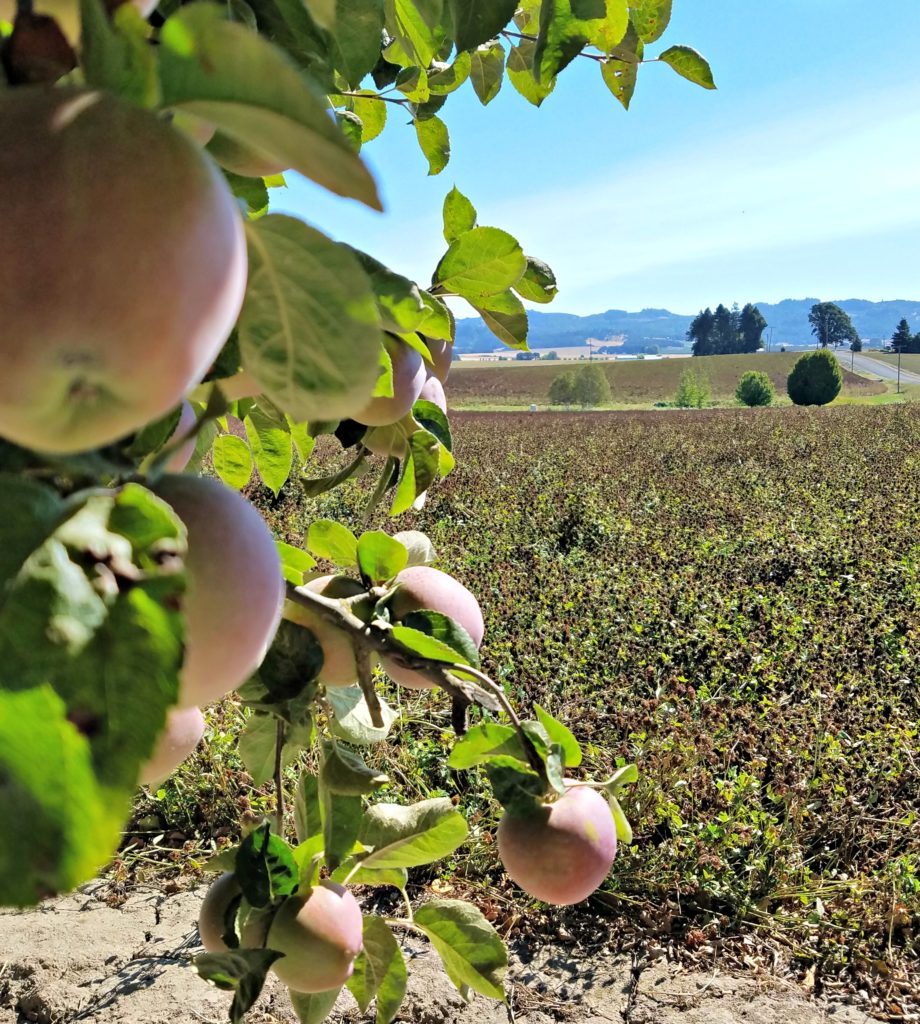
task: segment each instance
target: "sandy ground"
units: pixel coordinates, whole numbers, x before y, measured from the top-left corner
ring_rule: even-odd
[[[54,900],[35,911],[0,913],[0,1020],[5,1024],[67,1024],[73,1022],[120,1024],[219,1024],[226,1019],[230,997],[199,980],[189,961],[199,949],[195,922],[201,892],[166,895],[158,890],[137,891],[117,910],[98,899],[93,885],[70,896]],[[466,1005],[451,985],[425,941],[412,936],[403,945],[410,968],[409,992],[398,1020],[418,1024],[712,1024],[865,1024],[871,1019],[855,1007],[842,1005],[826,1008],[808,1001],[799,989],[765,976],[731,977],[714,971],[703,974],[686,973],[641,949],[629,957],[606,950],[587,952],[576,944],[514,949],[507,982],[507,1006],[476,996]],[[284,987],[269,983],[248,1019],[253,1024],[296,1023]],[[362,1017],[347,992],[340,997],[330,1020],[352,1024],[373,1020],[372,1013]]]

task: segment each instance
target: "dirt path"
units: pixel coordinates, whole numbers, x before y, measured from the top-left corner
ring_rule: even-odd
[[[36,912],[0,914],[0,1020],[5,1024],[71,1024],[223,1024],[230,997],[202,983],[188,963],[198,949],[195,922],[200,895],[188,892],[169,896],[155,890],[133,893],[118,910],[97,899],[92,886],[81,892],[49,903]],[[871,1019],[853,1006],[841,1005],[827,1009],[808,1002],[797,989],[765,976],[734,978],[715,971],[703,975],[681,972],[661,960],[651,962],[646,954],[632,958],[602,950],[589,955],[574,945],[544,947],[535,953],[517,949],[508,978],[509,1005],[505,1007],[475,995],[469,1005],[458,996],[424,942],[411,937],[404,946],[410,969],[409,991],[399,1020],[419,1024],[706,1024],[866,1024]],[[283,988],[270,983],[250,1017],[251,1024],[292,1024],[296,1021]],[[374,1020],[360,1014],[348,994],[341,996],[332,1020],[350,1024]]]

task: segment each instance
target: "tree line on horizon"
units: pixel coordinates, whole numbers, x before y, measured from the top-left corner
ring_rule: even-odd
[[[720,303],[714,312],[708,307],[694,318],[687,332],[687,340],[692,343],[693,356],[755,353],[762,347],[763,332],[768,325],[758,307],[748,302],[741,310],[736,302],[731,309]]]

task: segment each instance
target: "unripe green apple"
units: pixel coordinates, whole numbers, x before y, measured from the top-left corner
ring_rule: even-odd
[[[425,338],[426,345],[432,357],[432,371],[442,384],[446,383],[450,371],[453,354],[453,345],[445,340]]]
[[[189,139],[151,112],[103,92],[63,88],[21,87],[0,91],[0,194],[6,197],[0,217],[0,365],[0,437],[41,452],[73,453],[115,442],[173,409],[214,362],[237,318],[245,291],[248,256],[238,206],[217,168]]]
[[[186,654],[181,675],[180,706],[205,705],[243,684],[261,663],[277,629],[285,593],[279,557],[272,534],[250,501],[214,479],[168,474],[151,489],[172,507],[188,529],[188,550],[186,558],[187,587],[183,602],[186,624]]]
[[[210,886],[201,905],[198,921],[198,929],[202,944],[207,951],[213,953],[226,952],[229,948],[224,942],[222,937],[227,931],[227,914],[232,903],[241,896],[241,889],[233,872],[226,872],[218,877]]]
[[[211,156],[225,169],[239,175],[247,177],[269,177],[282,173],[286,168],[277,159],[250,146],[242,144],[223,132],[216,132],[206,147]]]
[[[393,618],[398,622],[412,612],[424,610],[434,610],[452,618],[466,629],[477,648],[481,646],[484,634],[484,622],[479,604],[473,594],[464,586],[446,573],[428,566],[413,566],[402,571],[394,578],[400,585],[390,602],[390,611]],[[392,659],[382,655],[380,659],[381,666],[394,681],[403,686],[414,689],[428,689],[435,685],[419,673],[399,666]]]
[[[327,687],[344,687],[354,685],[358,679],[358,671],[353,643],[348,634],[327,621],[307,607],[288,600],[284,604],[283,617],[287,620],[310,630],[323,650],[324,661],[316,681]],[[365,592],[363,587],[351,577],[339,575],[326,575],[309,581],[301,588],[331,599],[341,599],[354,597]],[[360,609],[352,608],[354,612],[360,616]]]
[[[272,969],[282,982],[295,991],[311,993],[328,991],[340,987],[352,975],[354,962],[363,948],[363,922],[360,907],[350,891],[338,884],[325,880],[315,887],[306,901],[295,895],[284,902],[272,921],[265,942],[267,948],[283,953],[283,957],[272,965]],[[244,936],[244,942],[248,945],[248,936]]]
[[[584,900],[600,886],[612,867],[617,847],[615,822],[606,799],[594,789],[574,784],[556,801],[542,805],[534,814],[505,812],[497,832],[498,854],[509,877],[530,895],[549,904],[570,905]]]
[[[168,712],[164,729],[150,758],[141,769],[139,780],[140,785],[153,785],[164,780],[194,751],[203,736],[205,729],[205,719],[199,707],[175,708]]]
[[[425,363],[417,351],[405,343],[388,337],[384,343],[392,363],[393,393],[391,397],[374,397],[361,412],[351,417],[357,422],[371,427],[384,426],[396,423],[409,413],[420,394],[425,381]]]

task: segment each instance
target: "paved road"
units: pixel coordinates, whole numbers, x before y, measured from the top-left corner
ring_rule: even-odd
[[[881,360],[866,355],[858,354],[853,355],[849,352],[839,351],[835,354],[845,369],[851,369],[851,360],[856,372],[871,374],[886,380],[895,381],[897,377],[897,367]],[[901,374],[901,384],[920,384],[920,374],[906,370],[902,365]]]

